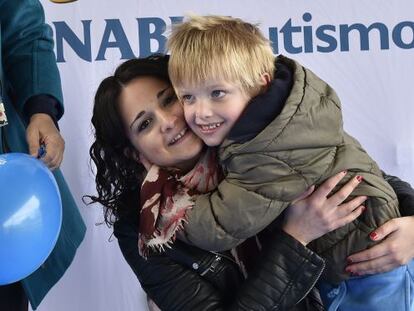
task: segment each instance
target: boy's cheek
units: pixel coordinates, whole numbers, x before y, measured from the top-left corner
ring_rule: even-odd
[[[185,105],[183,106],[184,112],[185,121],[191,126],[193,125],[191,124],[194,119],[194,115],[192,111],[192,109]]]

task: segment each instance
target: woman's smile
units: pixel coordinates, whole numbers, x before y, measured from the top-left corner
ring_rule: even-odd
[[[203,147],[202,141],[190,130],[185,121],[183,109],[175,95],[174,90],[168,82],[152,77],[139,77],[129,83],[124,87],[120,97],[120,111],[124,122],[126,131],[131,143],[139,153],[151,162],[164,167],[174,167],[183,170],[185,170],[195,164],[201,154]]]

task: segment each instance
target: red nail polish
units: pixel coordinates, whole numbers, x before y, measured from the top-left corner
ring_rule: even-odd
[[[375,232],[371,232],[373,233],[369,233],[371,234],[369,235],[372,240],[376,240],[378,237],[377,233]]]
[[[345,268],[345,272],[351,274],[352,274],[352,270],[349,268]]]
[[[346,260],[348,264],[352,264],[353,263],[352,259],[348,258]]]
[[[347,172],[348,171],[344,170],[343,169],[342,174],[346,174]]]
[[[359,181],[357,182],[362,182],[363,178],[361,175],[359,175],[355,178]]]

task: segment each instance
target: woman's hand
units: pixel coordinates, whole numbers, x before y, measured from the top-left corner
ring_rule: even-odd
[[[401,265],[407,264],[410,260],[414,258],[414,216],[396,218],[388,221],[370,234],[370,238],[375,241],[382,241],[369,249],[359,252],[348,257],[349,264],[346,269],[347,272],[358,275],[372,274],[386,272],[391,270]]]
[[[309,189],[296,200],[291,205],[286,211],[283,228],[284,231],[305,245],[327,233],[341,227],[357,218],[363,211],[365,207],[361,205],[366,199],[366,196],[359,196],[346,203],[342,203],[360,183],[360,178],[357,176],[354,177],[338,191],[334,194],[328,197],[330,193],[339,182],[346,174],[346,172],[340,172],[327,180],[314,191],[314,185]]]

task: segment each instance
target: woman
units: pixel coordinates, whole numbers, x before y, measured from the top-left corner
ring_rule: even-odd
[[[188,171],[195,165],[204,147],[201,142],[186,126],[181,107],[178,103],[168,78],[166,55],[127,61],[117,69],[114,76],[106,78],[98,88],[92,121],[96,139],[90,150],[91,156],[97,167],[96,179],[98,196],[90,199],[105,206],[105,218],[108,223],[114,223],[114,231],[118,239],[122,252],[147,293],[163,310],[199,310],[276,308],[286,310],[294,306],[300,310],[323,309],[314,293],[303,299],[310,291],[323,270],[323,260],[294,238],[306,236],[308,242],[356,218],[363,210],[362,203],[365,198],[357,198],[345,204],[340,204],[358,183],[354,179],[337,193],[327,200],[327,196],[343,175],[338,174],[329,180],[308,198],[298,201],[289,208],[283,229],[289,227],[289,235],[280,229],[270,233],[275,237],[264,246],[258,262],[246,281],[242,282],[241,275],[229,254],[207,252],[176,241],[172,247],[161,253],[150,253],[146,261],[138,255],[137,221],[131,220],[137,218],[139,207],[139,192],[145,170],[139,159],[141,155],[158,165]],[[320,218],[320,210],[328,210],[332,212]]]

